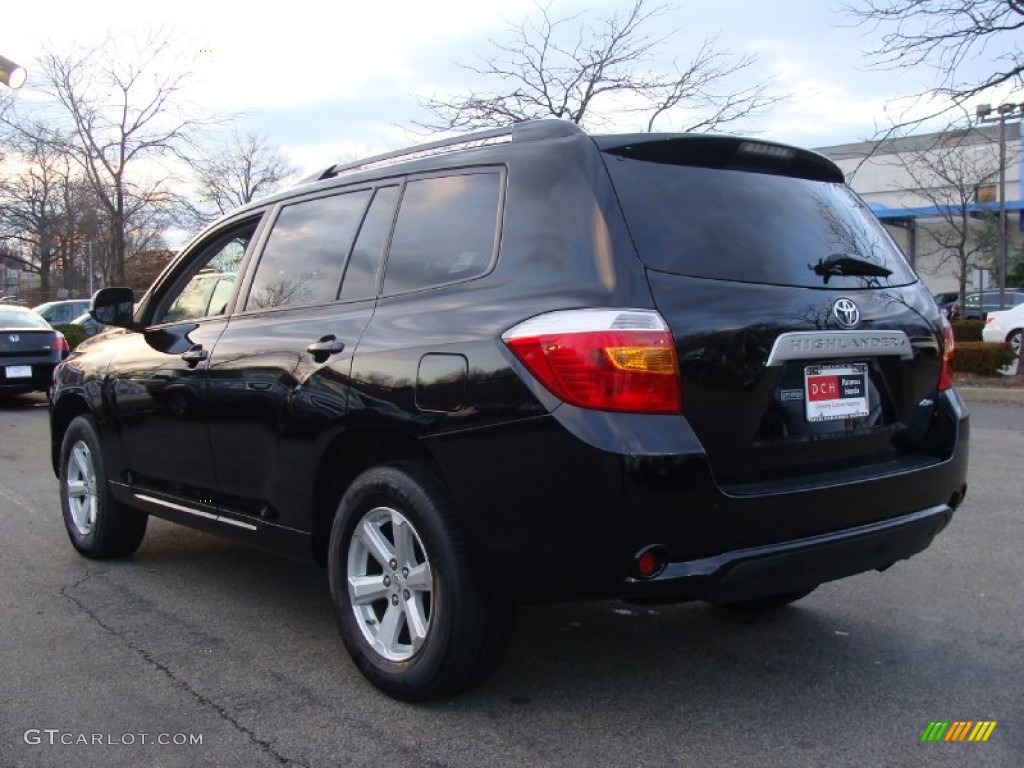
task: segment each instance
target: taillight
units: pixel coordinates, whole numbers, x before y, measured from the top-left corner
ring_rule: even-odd
[[[61,354],[62,359],[70,354],[70,346],[65,336],[57,330],[56,333],[56,348]]]
[[[943,346],[942,368],[941,368],[938,386],[939,391],[947,390],[953,386],[954,373],[953,370],[953,361],[955,349],[955,342],[952,328],[947,318],[942,317]]]
[[[672,336],[664,320],[653,310],[586,309],[558,311],[532,318],[506,331],[501,338],[535,378],[558,398],[573,405],[598,410],[646,413],[680,413],[682,409],[680,375]]]

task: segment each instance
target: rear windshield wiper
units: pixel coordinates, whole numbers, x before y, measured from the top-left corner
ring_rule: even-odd
[[[817,264],[808,266],[814,273],[824,278],[824,283],[828,283],[830,276],[865,276],[886,277],[892,274],[892,271],[875,263],[845,254],[836,254],[826,258],[820,259]]]

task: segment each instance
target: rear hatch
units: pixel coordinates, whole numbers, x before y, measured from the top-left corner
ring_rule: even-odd
[[[672,330],[681,367],[683,412],[703,442],[718,482],[737,495],[840,480],[846,475],[897,471],[942,460],[952,448],[928,436],[942,364],[942,325],[935,304],[880,223],[844,183],[841,173],[832,162],[813,152],[730,137],[680,136],[661,138],[619,136],[597,138],[637,252],[644,265],[656,305]]]

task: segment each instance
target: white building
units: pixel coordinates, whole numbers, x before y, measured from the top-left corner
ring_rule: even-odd
[[[1000,154],[999,125],[987,125],[970,129],[819,148],[819,152],[833,159],[847,175],[847,180],[886,225],[933,293],[958,290],[961,261],[966,261],[965,277],[967,290],[993,289],[997,286],[996,243],[999,202],[998,185]],[[1007,247],[1011,262],[1024,243],[1024,190],[1022,186],[1022,122],[1007,121],[1005,132],[1005,175],[1004,198],[1007,212]]]

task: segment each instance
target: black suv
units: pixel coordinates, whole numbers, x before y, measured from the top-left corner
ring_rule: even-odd
[[[133,312],[131,291],[105,288],[92,301],[96,320],[117,327],[82,344],[57,372],[51,412],[53,462],[70,540],[85,557],[129,556],[139,546],[150,514],[326,565],[342,638],[361,672],[392,696],[421,700],[467,688],[497,664],[509,639],[513,606],[518,602],[612,598],[645,603],[699,600],[743,606],[784,605],[823,582],[891,565],[928,547],[965,496],[968,414],[951,384],[952,335],[930,295],[833,163],[812,152],[757,140],[707,135],[588,135],[565,121],[536,121],[331,167],[286,193],[246,206],[202,232],[163,273]]]

